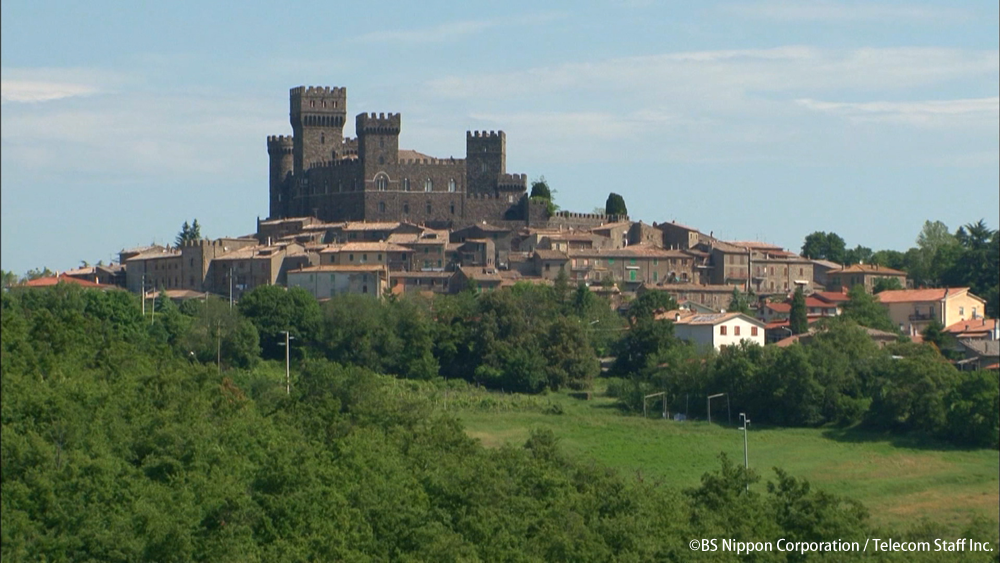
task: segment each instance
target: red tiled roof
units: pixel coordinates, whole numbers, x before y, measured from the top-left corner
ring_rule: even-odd
[[[890,290],[882,291],[876,295],[881,303],[931,302],[940,301],[944,299],[946,295],[953,296],[968,292],[968,287],[960,288],[944,288],[901,290]]]
[[[97,288],[102,289],[114,287],[110,285],[97,283],[65,275],[66,274],[60,274],[56,276],[35,279],[26,282],[23,286],[30,287],[49,287],[57,285],[59,283],[68,283],[77,285],[88,288]]]
[[[812,293],[812,297],[831,303],[845,303],[849,301],[849,297],[845,292],[826,291],[821,292]]]
[[[828,272],[828,275],[833,275],[845,273],[874,274],[901,276],[905,276],[906,272],[876,265],[866,264],[855,264],[836,270],[832,270]]]
[[[945,329],[948,333],[969,335],[983,333],[983,334],[991,332],[997,325],[997,319],[991,319],[979,318],[977,319],[963,320],[955,323],[949,326]]]

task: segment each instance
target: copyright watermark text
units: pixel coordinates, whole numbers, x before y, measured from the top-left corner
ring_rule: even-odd
[[[803,554],[812,552],[992,552],[994,548],[990,542],[979,542],[965,537],[952,540],[938,539],[931,541],[905,541],[881,538],[868,538],[863,542],[838,540],[826,541],[812,541],[808,542],[787,540],[783,538],[776,541],[746,541],[730,539],[703,538],[689,540],[689,550],[712,552],[720,551],[741,554],[757,552],[797,552]]]

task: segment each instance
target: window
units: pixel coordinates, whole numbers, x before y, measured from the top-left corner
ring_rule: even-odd
[[[425,180],[424,187],[424,191],[427,192],[431,192],[433,188],[433,184],[432,180],[428,178],[428,179]]]
[[[453,216],[455,213],[455,204],[453,203],[451,204],[450,205],[450,212]]]
[[[959,315],[963,317],[964,317],[964,307],[960,306],[959,309]]]
[[[758,334],[758,328],[756,327],[751,327],[751,336],[757,336]]]
[[[608,265],[613,265],[614,263],[614,258],[608,258]]]
[[[379,212],[381,213],[385,213],[386,211],[386,206],[385,202],[379,202]]]
[[[377,261],[380,262],[382,261],[382,256],[379,252],[377,255]]]
[[[388,179],[385,175],[380,174],[375,178],[376,187],[378,191],[387,191]]]
[[[448,185],[448,191],[453,193],[456,192],[457,187],[456,183],[454,179],[450,179]]]
[[[384,157],[380,155],[378,159],[378,161],[380,165],[385,163],[385,161]]]
[[[804,275],[804,270],[801,266],[799,269],[799,275],[802,276]]]
[[[634,265],[636,264],[636,260],[635,258],[631,258],[630,261],[630,265]]]
[[[656,266],[658,265],[658,259],[654,258],[653,261],[653,265]]]
[[[408,203],[404,203],[403,208],[403,213],[404,215],[409,214],[409,205]]]
[[[325,144],[325,135],[322,131],[320,134],[320,142],[321,144]]]
[[[380,148],[384,148],[385,145],[384,140],[385,139],[381,138],[379,140],[379,146]]]
[[[408,178],[404,178],[403,181],[403,190],[408,192],[411,191],[410,181]]]
[[[734,329],[734,336],[740,336],[741,334],[741,327],[739,326],[735,326]]]
[[[723,326],[720,326],[720,332],[719,334],[723,336],[727,335],[727,328],[725,325],[721,325]]]
[[[353,262],[354,260],[354,256],[353,254],[349,254],[349,261]]]
[[[636,281],[636,270],[629,270],[630,277],[630,281]]]
[[[429,201],[426,205],[426,212],[427,214],[431,214],[432,212],[432,206],[430,202]]]
[[[654,271],[653,274],[653,281],[656,282],[658,281],[658,272]]]

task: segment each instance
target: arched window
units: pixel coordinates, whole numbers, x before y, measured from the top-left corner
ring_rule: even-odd
[[[428,178],[428,179],[425,180],[424,187],[424,191],[427,192],[431,192],[433,188],[433,184],[432,180]]]
[[[448,185],[448,191],[451,192],[456,192],[457,186],[456,182],[454,179],[450,179]]]
[[[384,174],[380,174],[376,176],[375,182],[376,184],[376,189],[379,191],[386,191],[388,186],[388,178]]]

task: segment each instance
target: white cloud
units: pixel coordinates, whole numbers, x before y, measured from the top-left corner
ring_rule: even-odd
[[[903,20],[932,22],[939,23],[943,20],[963,20],[969,17],[967,13],[958,9],[916,5],[889,4],[869,2],[841,2],[825,0],[802,1],[788,0],[769,1],[728,4],[721,6],[722,11],[742,16],[779,21],[817,21],[832,22],[855,21],[894,21]]]
[[[71,97],[95,94],[99,91],[96,87],[83,84],[17,80],[1,80],[0,85],[0,103],[32,103],[52,101]]]
[[[406,30],[384,30],[367,33],[357,37],[354,41],[366,43],[442,43],[454,41],[494,28],[516,25],[541,25],[564,17],[561,13],[551,12],[544,12],[535,14],[487,20],[475,20],[448,22],[436,26]]]
[[[871,102],[833,102],[808,99],[796,99],[795,104],[810,110],[844,116],[856,122],[892,122],[919,125],[963,125],[972,123],[995,127],[994,121],[1000,119],[1000,97],[902,102],[877,101]]]
[[[769,49],[728,50],[671,53],[540,67],[513,72],[467,76],[451,76],[428,81],[434,96],[483,100],[501,100],[515,97],[568,96],[570,100],[599,92],[620,93],[630,99],[653,100],[665,98],[693,101],[700,105],[715,101],[729,105],[751,93],[777,93],[795,90],[849,89],[854,90],[902,89],[970,77],[996,77],[1000,56],[995,50],[981,51],[939,48],[868,48],[849,50],[833,50],[799,46],[789,46]]]

